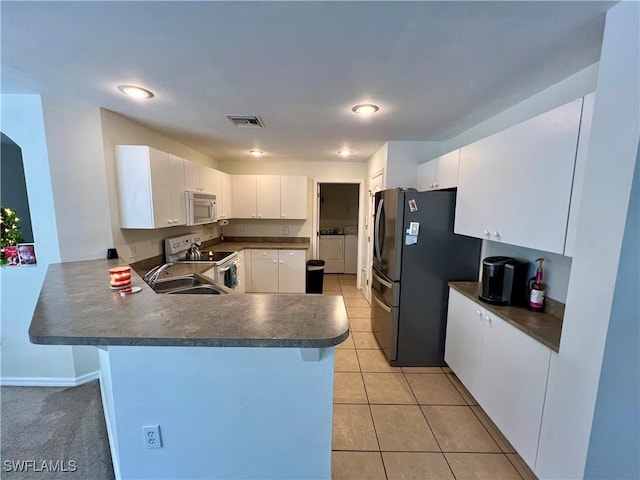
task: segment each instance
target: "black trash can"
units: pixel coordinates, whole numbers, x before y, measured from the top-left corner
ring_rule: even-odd
[[[321,294],[323,290],[323,280],[325,261],[323,260],[309,260],[306,264],[306,293],[314,293]]]

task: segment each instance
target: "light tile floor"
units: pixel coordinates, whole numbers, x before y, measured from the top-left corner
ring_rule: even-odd
[[[355,275],[328,275],[324,277],[324,295],[342,295],[348,312],[351,334],[347,340],[336,348],[335,357],[332,476],[334,480],[467,479],[494,479],[536,480],[535,476],[448,367],[391,367],[378,347],[370,327],[370,309],[362,291],[356,288]]]

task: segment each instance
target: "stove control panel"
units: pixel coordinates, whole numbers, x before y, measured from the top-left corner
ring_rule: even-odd
[[[200,244],[200,238],[199,234],[189,234],[178,237],[170,238],[164,240],[165,246],[165,255],[172,255],[186,251],[190,248],[192,244]]]

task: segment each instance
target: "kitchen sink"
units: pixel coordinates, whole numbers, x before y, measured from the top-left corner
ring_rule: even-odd
[[[166,293],[175,294],[209,294],[209,295],[225,294],[228,293],[219,288],[213,285],[209,284],[196,285],[196,286],[179,289],[174,290]]]
[[[206,294],[213,295],[230,293],[228,289],[219,285],[214,284],[208,279],[197,274],[190,274],[164,279],[159,279],[152,287],[155,292],[159,294]]]
[[[187,276],[175,277],[172,278],[159,280],[152,287],[156,293],[171,293],[171,291],[198,286],[204,283],[201,279],[192,275]]]

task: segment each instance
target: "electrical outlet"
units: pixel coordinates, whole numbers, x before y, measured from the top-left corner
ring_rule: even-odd
[[[160,425],[152,425],[150,426],[142,426],[143,434],[143,438],[145,445],[146,449],[153,449],[162,448],[162,441],[160,433]]]
[[[130,257],[136,257],[137,255],[137,246],[135,245],[129,245],[129,249]]]
[[[245,234],[246,232],[246,227],[242,226],[240,228],[240,232],[241,234]]]
[[[289,228],[290,227],[286,226],[284,227],[283,228],[283,234],[285,235],[289,235]]]

